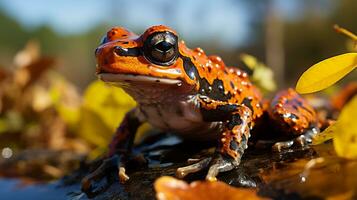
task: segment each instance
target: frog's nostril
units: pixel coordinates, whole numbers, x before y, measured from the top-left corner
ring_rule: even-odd
[[[95,55],[96,57],[99,53],[99,48],[96,48],[94,54],[95,52]]]
[[[115,46],[113,49],[114,53],[119,56],[137,56],[141,55],[141,51],[139,47],[127,48],[126,48],[119,46]]]

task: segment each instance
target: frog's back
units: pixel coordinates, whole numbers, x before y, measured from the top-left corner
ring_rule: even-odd
[[[182,56],[185,72],[193,79],[197,79],[199,84],[197,84],[196,89],[199,94],[207,96],[211,99],[228,103],[245,105],[250,108],[253,113],[253,118],[256,118],[262,115],[263,111],[262,104],[262,96],[259,90],[251,82],[246,72],[235,67],[227,67],[223,61],[219,56],[207,56],[201,48],[191,49],[187,48],[182,41],[179,46],[181,56]]]

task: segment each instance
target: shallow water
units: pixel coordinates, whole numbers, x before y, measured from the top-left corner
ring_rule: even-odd
[[[67,199],[68,195],[65,193],[70,192],[71,188],[63,188],[59,187],[58,183],[38,184],[30,184],[18,179],[0,179],[0,193],[1,195],[0,199],[5,200],[17,200],[30,199],[43,200],[52,199],[54,200]]]

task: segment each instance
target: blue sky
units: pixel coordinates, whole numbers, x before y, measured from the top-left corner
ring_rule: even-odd
[[[1,8],[8,14],[12,16],[29,29],[46,24],[54,28],[57,32],[65,34],[78,33],[85,31],[98,24],[103,22],[112,26],[118,25],[137,30],[142,30],[149,26],[157,24],[165,24],[175,28],[180,34],[187,38],[194,40],[198,40],[203,37],[208,38],[213,38],[218,44],[235,46],[244,43],[249,37],[249,19],[255,13],[250,13],[244,3],[235,2],[234,0],[182,0],[178,1],[168,0],[132,0],[128,1],[120,0],[102,0],[98,1],[92,0],[33,0],[29,1],[19,0],[2,0],[0,3]],[[290,15],[296,11],[296,1],[288,1],[276,0],[284,12]]]

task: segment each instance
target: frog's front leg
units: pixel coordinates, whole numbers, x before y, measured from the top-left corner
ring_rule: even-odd
[[[221,172],[229,171],[236,167],[240,164],[241,158],[247,146],[248,139],[250,136],[250,131],[252,119],[252,111],[247,107],[243,105],[233,104],[225,102],[217,101],[212,100],[206,97],[200,97],[199,99],[201,112],[204,120],[208,122],[221,121],[224,123],[224,127],[220,137],[218,147],[213,156],[203,159],[197,163],[185,167],[177,168],[177,176],[181,178],[190,173],[196,172],[208,167],[209,169],[205,180],[216,180],[216,176]]]
[[[110,174],[110,170],[117,168],[120,182],[122,183],[128,180],[129,178],[125,171],[125,161],[131,152],[131,150],[137,129],[142,124],[144,120],[140,113],[139,108],[135,108],[128,112],[125,116],[119,127],[118,127],[112,140],[109,146],[109,152],[106,159],[105,157],[102,162],[100,166],[95,170],[86,176],[82,180],[82,190],[90,196],[96,195],[93,193],[99,193],[98,189],[94,188],[93,181],[98,181]]]

